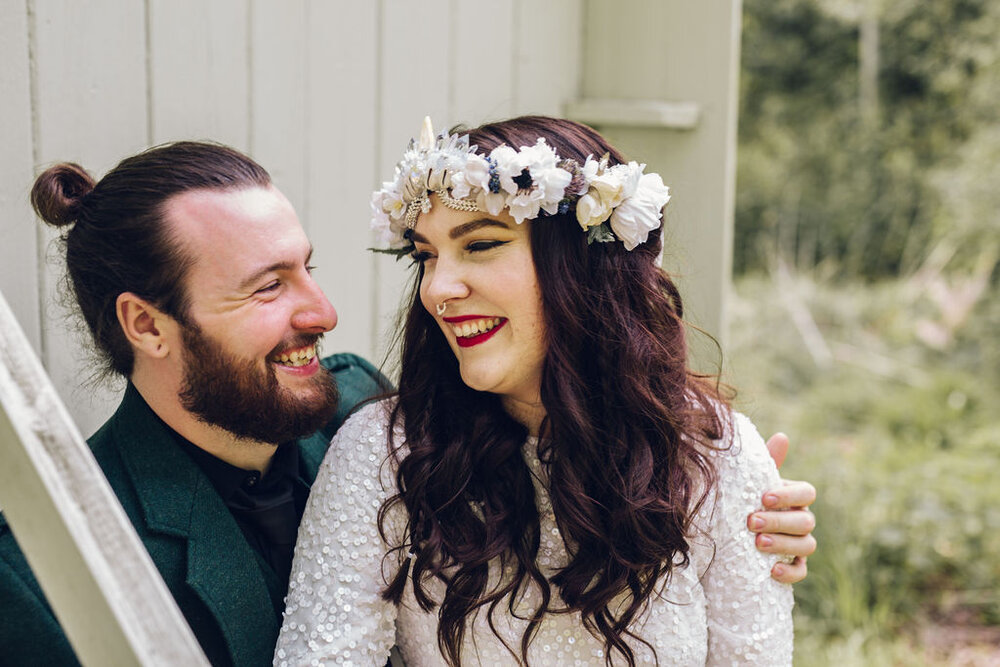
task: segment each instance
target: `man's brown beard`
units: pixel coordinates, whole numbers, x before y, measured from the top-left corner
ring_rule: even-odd
[[[184,347],[184,376],[179,396],[182,406],[202,421],[222,428],[240,438],[277,444],[309,435],[327,423],[337,411],[339,393],[333,376],[322,366],[313,377],[310,386],[313,390],[309,396],[297,396],[280,384],[274,369],[268,361],[262,370],[257,359],[242,359],[231,354],[217,341],[206,334],[193,322],[181,330]],[[321,336],[305,335],[292,342],[283,342],[268,357],[280,349],[299,348],[316,342]]]

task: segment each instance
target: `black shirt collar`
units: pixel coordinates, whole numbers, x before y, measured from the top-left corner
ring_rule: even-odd
[[[287,442],[278,446],[266,474],[262,476],[260,472],[253,470],[245,470],[224,461],[192,443],[171,429],[172,433],[180,448],[188,454],[208,478],[223,501],[228,505],[242,492],[250,496],[263,494],[281,484],[286,484],[288,480],[305,484],[301,479],[298,449],[294,442]]]

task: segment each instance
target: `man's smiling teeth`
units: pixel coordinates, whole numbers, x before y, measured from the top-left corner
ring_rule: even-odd
[[[465,338],[470,337],[487,332],[494,328],[501,322],[501,318],[484,318],[477,320],[470,320],[457,324],[451,325],[456,336]]]
[[[307,365],[316,355],[316,349],[314,345],[303,348],[279,355],[273,360],[277,363],[295,367]]]

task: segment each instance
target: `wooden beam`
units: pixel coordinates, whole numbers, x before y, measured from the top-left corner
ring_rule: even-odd
[[[200,647],[63,404],[0,291],[0,503],[23,551],[81,662],[86,665],[209,665]]]
[[[682,130],[694,129],[698,123],[700,111],[698,103],[692,102],[672,102],[659,100],[620,99],[614,98],[585,98],[566,104],[566,114],[568,118],[593,126],[607,125]]]

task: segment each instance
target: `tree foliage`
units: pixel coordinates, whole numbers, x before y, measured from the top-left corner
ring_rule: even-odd
[[[982,240],[1000,231],[1000,200],[993,182],[1000,159],[1000,4],[992,0],[745,0],[744,5],[735,265],[737,272],[768,270],[778,257],[804,271],[819,270],[825,276],[877,278],[917,271],[942,243],[951,265],[973,265],[985,251]],[[875,39],[874,62],[865,70],[863,40]],[[864,96],[866,75],[876,96]]]

